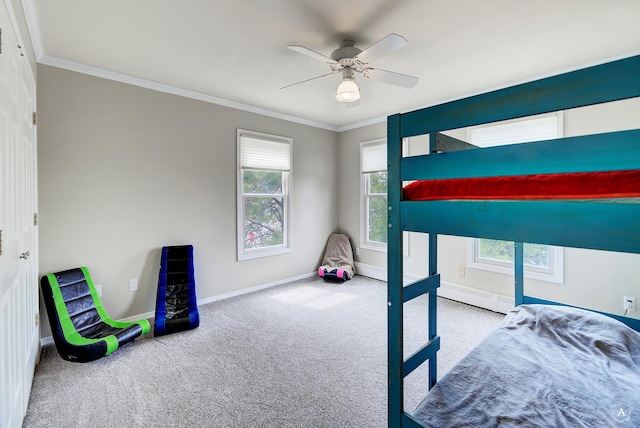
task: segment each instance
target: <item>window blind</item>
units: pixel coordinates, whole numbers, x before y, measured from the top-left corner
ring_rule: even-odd
[[[479,147],[490,147],[511,144],[547,140],[557,138],[559,133],[559,118],[557,114],[554,114],[541,117],[530,118],[513,122],[482,126],[470,129],[470,142]]]
[[[256,138],[251,136],[241,135],[240,163],[242,168],[268,170],[289,171],[291,167],[290,144],[287,142],[280,142]]]
[[[387,170],[387,149],[386,144],[382,143],[374,144],[362,146],[362,173],[367,173],[385,171]]]

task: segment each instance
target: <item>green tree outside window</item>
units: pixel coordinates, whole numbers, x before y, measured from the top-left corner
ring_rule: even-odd
[[[387,172],[377,172],[368,174],[368,187],[367,191],[368,201],[368,240],[372,242],[387,243]]]
[[[279,171],[267,171],[245,170],[243,176],[244,210],[245,214],[244,223],[244,245],[245,249],[265,247],[284,244],[284,217],[283,172]]]
[[[478,257],[482,259],[503,262],[514,263],[514,243],[509,241],[484,239],[479,239]],[[550,255],[549,246],[542,244],[529,244],[525,243],[523,251],[524,255],[524,264],[532,267],[549,268],[550,264]]]

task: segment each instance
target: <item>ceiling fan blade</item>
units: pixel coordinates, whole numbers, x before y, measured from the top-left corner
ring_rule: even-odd
[[[291,45],[286,47],[291,50],[299,53],[319,60],[330,64],[334,64],[338,62],[326,56],[305,47],[297,45]]]
[[[370,68],[363,71],[363,76],[374,80],[390,84],[407,88],[412,88],[417,85],[419,78],[417,77],[394,72],[379,69]]]
[[[369,47],[356,56],[357,59],[364,63],[370,63],[409,44],[405,38],[395,33],[391,33]]]
[[[285,86],[280,88],[281,89],[289,88],[289,87],[308,82],[317,79],[332,75],[339,73],[341,72],[339,71],[333,71],[328,73],[318,76],[308,79],[291,84]]]

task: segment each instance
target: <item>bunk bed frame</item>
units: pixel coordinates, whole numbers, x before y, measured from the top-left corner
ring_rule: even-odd
[[[524,295],[522,242],[634,253],[640,253],[640,203],[618,203],[614,201],[564,200],[509,200],[458,200],[402,201],[402,181],[418,180],[640,169],[640,130],[635,130],[577,137],[535,143],[442,153],[435,147],[443,131],[631,98],[640,97],[640,56],[635,56],[403,114],[388,117],[388,365],[388,423],[390,427],[424,427],[422,423],[403,409],[403,383],[405,377],[425,362],[429,368],[428,388],[432,388],[437,382],[436,357],[441,342],[436,327],[437,295],[440,279],[437,269],[437,234],[515,241],[515,304],[535,303],[556,304]],[[403,304],[423,294],[428,294],[428,342],[405,360],[403,353]],[[428,277],[403,287],[403,231],[429,233]],[[402,140],[419,135],[429,135],[430,155],[402,158]],[[640,330],[640,320],[607,314],[624,322],[636,330]]]

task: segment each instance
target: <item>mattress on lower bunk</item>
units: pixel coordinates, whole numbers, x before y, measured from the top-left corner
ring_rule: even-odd
[[[508,314],[500,326],[466,356],[435,385],[415,411],[415,417],[431,427],[512,427],[640,427],[640,334],[618,321],[603,315],[579,309],[561,306],[533,305],[522,305]]]
[[[427,180],[414,181],[403,188],[403,200],[476,199],[582,199],[605,198],[631,198],[640,197],[640,170],[624,170],[620,171],[586,172],[553,174],[540,174],[517,176],[466,178]]]

